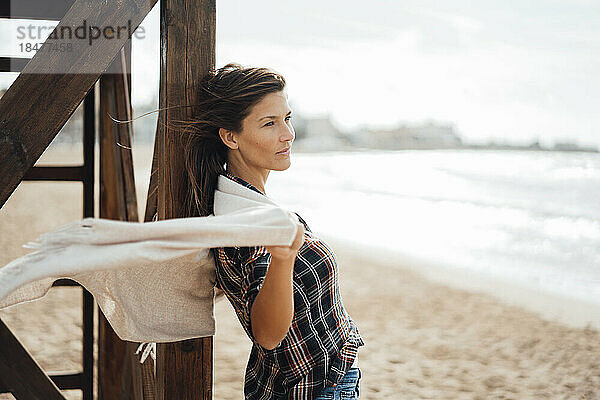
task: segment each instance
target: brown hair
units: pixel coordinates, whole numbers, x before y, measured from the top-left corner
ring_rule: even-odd
[[[242,122],[250,112],[252,107],[263,99],[267,94],[283,90],[286,84],[284,77],[268,68],[244,67],[236,63],[230,63],[220,68],[213,70],[203,77],[199,84],[199,92],[200,103],[193,107],[192,119],[185,120],[179,132],[185,135],[185,163],[189,185],[185,200],[184,208],[187,216],[206,216],[213,213],[214,193],[216,189],[218,176],[224,172],[228,149],[219,137],[219,127],[239,133],[242,129]]]

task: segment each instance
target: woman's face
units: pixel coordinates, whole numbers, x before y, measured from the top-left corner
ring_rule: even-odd
[[[259,173],[265,170],[275,170],[280,171],[289,168],[291,163],[290,158],[291,146],[295,137],[295,133],[291,123],[291,112],[285,91],[267,94],[262,100],[251,108],[250,113],[242,122],[242,131],[238,133],[232,133],[237,149],[230,150],[229,162],[248,170],[252,170]]]

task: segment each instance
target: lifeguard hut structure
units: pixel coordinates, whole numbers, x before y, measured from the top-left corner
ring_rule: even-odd
[[[109,115],[121,120],[131,120],[131,35],[158,0],[13,0],[0,3],[0,18],[59,20],[58,24],[32,58],[0,58],[0,72],[21,72],[0,101],[0,208],[22,180],[82,181],[84,217],[94,217],[95,149],[96,139],[100,147],[99,174],[99,217],[138,222],[131,147],[132,124],[117,124]],[[138,344],[120,341],[98,308],[99,317],[98,342],[98,398],[106,400],[129,399],[149,399],[180,400],[212,398],[212,336],[172,343],[158,344],[156,365],[149,356],[142,365],[134,352]],[[160,108],[196,103],[198,80],[215,65],[216,8],[215,0],[160,0]],[[94,299],[83,287],[83,359],[81,372],[48,376],[5,324],[0,321],[0,392],[10,392],[17,399],[64,399],[60,389],[82,389],[84,400],[93,400]],[[186,186],[182,139],[169,130],[167,122],[189,118],[191,108],[175,107],[159,113],[151,174],[144,220],[149,221],[157,212],[159,219],[186,217],[181,205]],[[36,162],[74,112],[83,102],[83,164],[78,166],[39,166]],[[65,34],[85,24],[87,30],[85,39]],[[58,280],[55,285],[79,285],[72,280]],[[96,115],[99,119],[98,133],[95,127]],[[99,97],[99,106],[95,106],[95,97]]]

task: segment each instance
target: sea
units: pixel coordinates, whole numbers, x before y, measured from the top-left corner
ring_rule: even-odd
[[[401,151],[365,151],[292,154],[292,166],[286,171],[271,173],[267,187],[267,195],[287,208],[298,212],[315,232],[350,243],[358,248],[384,250],[398,255],[399,260],[411,260],[412,268],[419,270],[419,265],[437,265],[451,275],[460,272],[460,277],[484,276],[498,282],[511,282],[541,293],[556,294],[600,307],[600,154],[581,152],[494,150],[405,150]]]

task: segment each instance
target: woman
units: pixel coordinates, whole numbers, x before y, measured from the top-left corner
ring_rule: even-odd
[[[245,374],[244,391],[246,399],[309,399],[358,398],[361,371],[357,364],[358,347],[365,345],[356,325],[344,308],[339,290],[337,264],[332,250],[321,240],[313,234],[304,220],[298,216],[300,222],[297,235],[291,247],[215,248],[217,271],[216,287],[223,291],[233,306],[242,326],[253,343]],[[192,189],[186,202],[191,216],[213,214],[214,192],[220,180],[228,179],[261,196],[266,196],[265,186],[271,170],[281,171],[289,168],[291,147],[295,137],[283,77],[274,71],[264,68],[244,68],[238,64],[229,64],[203,77],[201,84],[201,102],[195,111],[195,119],[189,122],[186,131],[190,133],[186,148],[186,163]]]

